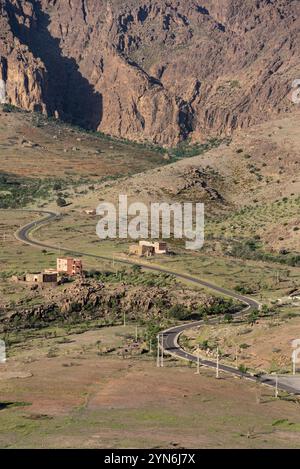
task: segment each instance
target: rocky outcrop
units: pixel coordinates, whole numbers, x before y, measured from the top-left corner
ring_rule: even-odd
[[[292,81],[300,76],[297,46],[300,28],[300,6],[298,0],[203,0],[199,3],[195,0],[127,0],[122,2],[102,0],[75,0],[68,2],[61,0],[0,0],[1,23],[0,64],[0,78],[6,85],[7,97],[11,103],[28,110],[36,110],[74,122],[85,127],[132,140],[145,140],[164,145],[173,145],[189,137],[193,141],[205,140],[211,135],[228,135],[235,129],[249,126],[274,115],[292,110],[294,105],[287,99]]]
[[[111,284],[104,284],[95,280],[86,280],[78,280],[71,284],[67,284],[63,290],[59,289],[49,290],[48,294],[41,290],[37,293],[44,296],[43,304],[27,307],[21,304],[15,305],[12,309],[9,305],[3,307],[1,324],[5,331],[14,328],[41,327],[52,322],[77,322],[99,318],[112,322],[122,320],[125,311],[128,320],[140,319],[145,320],[164,318],[171,306],[179,304],[184,306],[191,311],[197,311],[203,305],[210,307],[216,305],[221,300],[215,297],[208,296],[192,290],[168,287],[160,287],[150,286],[146,288],[123,283]]]

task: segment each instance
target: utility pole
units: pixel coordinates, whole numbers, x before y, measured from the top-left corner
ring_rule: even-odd
[[[160,336],[158,333],[157,340],[157,367],[160,367]]]
[[[149,342],[149,353],[152,354],[152,340],[150,337]]]
[[[235,356],[236,354],[235,359],[236,363],[236,367],[238,370],[238,346],[236,346],[236,352]]]
[[[138,340],[138,327],[136,324],[135,337],[137,343]]]
[[[219,347],[217,347],[217,355],[216,370],[216,378],[219,379]]]
[[[197,352],[197,370],[196,374],[198,374],[199,376],[200,372],[200,350],[198,345]]]
[[[124,310],[123,319],[123,327],[126,327],[126,314]]]
[[[163,344],[164,339],[164,335],[162,333],[161,336],[161,367],[165,366],[164,365],[164,342]]]
[[[278,376],[276,373],[276,377],[275,381],[276,379],[275,393],[275,397],[277,400],[278,396]]]
[[[295,377],[296,373],[296,350],[294,350],[292,356],[292,364],[293,374]]]

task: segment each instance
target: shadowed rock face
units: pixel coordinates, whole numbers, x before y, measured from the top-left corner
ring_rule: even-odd
[[[248,126],[280,113],[292,110],[294,106],[288,99],[292,81],[300,76],[299,56],[300,6],[298,0],[184,0],[74,0],[70,3],[63,0],[0,0],[0,26],[1,30],[0,57],[0,79],[5,80],[9,102],[25,109],[41,111],[49,115],[55,115],[88,128],[135,140],[146,140],[165,145],[174,145],[183,139],[203,140],[210,136],[230,134],[234,129]]]

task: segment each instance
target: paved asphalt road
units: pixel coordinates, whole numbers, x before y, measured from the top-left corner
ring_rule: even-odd
[[[123,260],[115,259],[115,262],[127,265],[138,265],[147,270],[169,274],[176,276],[177,278],[187,280],[201,286],[206,287],[218,293],[220,293],[244,303],[246,307],[236,315],[240,316],[251,313],[259,308],[260,304],[255,300],[218,286],[189,275],[176,273],[159,267],[140,264],[127,260]],[[42,219],[30,223],[18,230],[15,235],[18,240],[30,245],[46,249],[58,250],[62,248],[64,252],[74,255],[82,256],[111,261],[114,259],[108,257],[95,255],[46,244],[29,237],[31,230],[53,221],[58,220],[62,217],[54,212],[46,211],[29,210],[30,212],[37,213],[44,215]],[[198,321],[176,326],[163,332],[163,344],[164,352],[181,359],[197,363],[197,356],[184,351],[178,344],[178,339],[183,332],[188,329],[203,324],[203,321]],[[275,379],[263,376],[256,376],[249,373],[245,373],[233,367],[221,364],[219,364],[219,370],[233,375],[240,378],[245,378],[249,380],[270,386],[275,388],[276,384]],[[278,389],[285,391],[292,394],[300,394],[299,389],[290,385],[283,383],[278,380]],[[204,359],[200,359],[200,365],[216,369],[216,362]],[[210,323],[217,322],[213,318]]]

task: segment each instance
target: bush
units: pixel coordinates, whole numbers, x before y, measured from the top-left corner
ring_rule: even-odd
[[[2,105],[2,108],[3,112],[9,113],[14,112],[22,112],[21,109],[18,108],[10,104],[6,103],[7,104]]]
[[[251,294],[255,293],[255,289],[253,287],[243,284],[241,284],[234,287],[234,290],[244,295]]]
[[[56,191],[62,190],[62,184],[60,182],[56,182],[53,187],[53,190]]]
[[[233,318],[232,314],[228,313],[226,313],[224,317],[224,321],[228,323],[231,323],[233,319]]]
[[[183,305],[177,304],[170,308],[169,313],[170,317],[171,317],[178,320],[184,320],[187,318],[188,312],[186,308]]]
[[[211,138],[207,143],[201,144],[194,144],[192,145],[187,141],[180,143],[177,147],[173,148],[169,151],[171,157],[173,161],[177,159],[183,159],[181,158],[191,157],[202,154],[210,150],[210,149],[219,147],[221,144],[229,142],[229,139],[223,139]]]
[[[67,203],[65,199],[61,197],[58,197],[56,201],[57,206],[62,207],[68,206],[67,205]]]
[[[240,372],[245,373],[249,372],[248,371],[248,369],[244,364],[240,364],[238,368]]]
[[[24,207],[29,204],[32,203],[38,199],[44,200],[49,199],[49,195],[58,182],[51,178],[41,179],[22,177],[15,176],[10,174],[0,172],[0,208],[4,209],[11,208],[11,209]]]
[[[138,274],[141,273],[141,266],[137,265],[133,265],[132,267],[132,271],[134,274]]]
[[[251,324],[252,326],[257,322],[259,315],[258,311],[254,311],[249,315],[248,320],[248,324]]]

